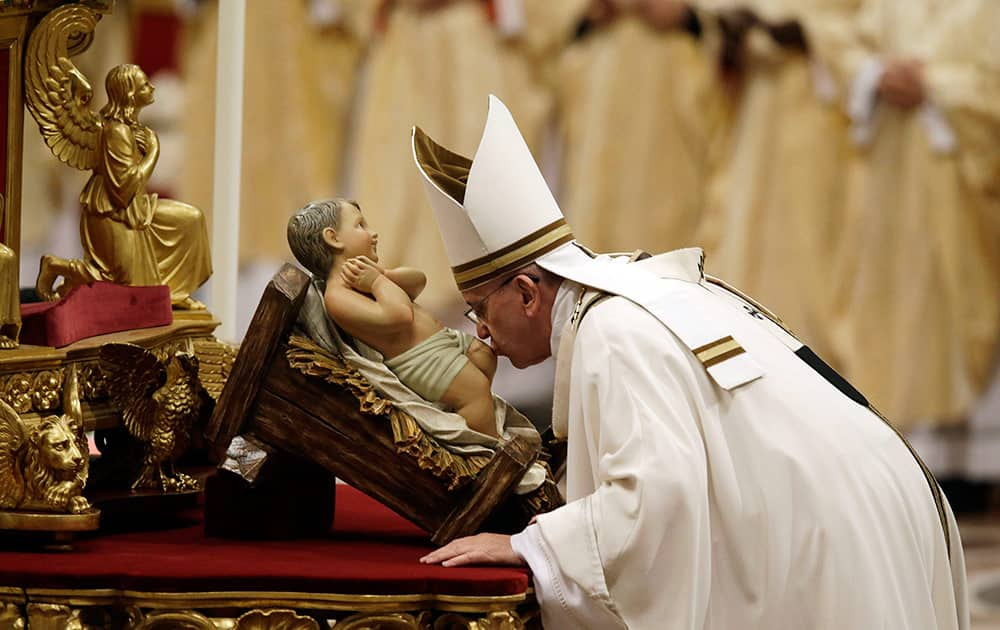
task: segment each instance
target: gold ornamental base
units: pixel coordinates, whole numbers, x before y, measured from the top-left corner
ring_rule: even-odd
[[[0,511],[0,530],[32,531],[37,532],[73,532],[98,530],[100,522],[100,510],[93,510],[88,512],[79,514],[71,514],[32,512],[22,512]]]
[[[206,370],[212,373],[220,392],[235,352],[233,348],[215,338],[213,332],[219,323],[208,311],[174,311],[174,323],[166,326],[125,331],[88,338],[62,348],[24,345],[17,349],[0,351],[0,396],[26,421],[61,412],[61,392],[66,366],[76,364],[80,387],[80,394],[86,431],[121,426],[120,413],[111,406],[98,356],[101,346],[106,343],[133,343],[160,354],[193,349]]]

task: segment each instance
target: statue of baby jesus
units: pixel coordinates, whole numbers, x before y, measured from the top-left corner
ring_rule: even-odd
[[[490,385],[496,368],[496,356],[488,346],[471,335],[445,326],[413,301],[426,286],[426,274],[413,268],[384,269],[378,265],[377,233],[370,228],[357,203],[342,198],[309,203],[289,220],[287,233],[289,245],[296,259],[321,281],[325,278],[324,300],[327,313],[345,332],[381,353],[385,364],[406,386],[430,402],[440,402],[465,419],[471,429],[487,435],[499,436]]]

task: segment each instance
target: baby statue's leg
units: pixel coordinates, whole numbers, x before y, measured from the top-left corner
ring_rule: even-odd
[[[489,382],[493,381],[497,365],[497,358],[492,349],[478,339],[471,342],[466,354],[472,364],[484,374]]]
[[[466,363],[441,397],[442,401],[465,419],[470,428],[478,432],[494,436],[498,435],[493,399],[489,380],[483,372],[470,362]]]

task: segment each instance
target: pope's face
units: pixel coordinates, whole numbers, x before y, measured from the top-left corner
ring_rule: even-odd
[[[512,280],[492,283],[463,292],[463,297],[470,306],[474,308],[478,320],[477,335],[484,340],[489,340],[491,347],[498,356],[506,356],[516,368],[522,368],[539,363],[550,355],[550,323],[551,303],[546,307],[538,280],[525,274],[520,274]]]

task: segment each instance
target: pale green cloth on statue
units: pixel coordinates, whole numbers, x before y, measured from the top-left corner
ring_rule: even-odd
[[[473,341],[473,336],[455,329],[444,328],[422,342],[393,358],[384,360],[385,365],[397,376],[402,383],[427,400],[433,402],[439,401],[461,370],[468,362],[466,352]]]

